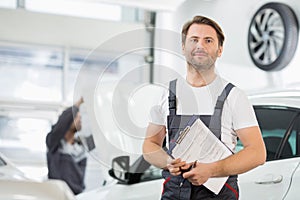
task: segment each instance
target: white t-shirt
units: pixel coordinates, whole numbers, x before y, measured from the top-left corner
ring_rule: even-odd
[[[177,79],[176,88],[176,102],[177,106],[176,111],[177,115],[212,115],[214,111],[215,105],[218,97],[229,82],[227,81],[218,76],[217,76],[215,80],[207,86],[201,87],[193,87],[187,83],[186,79],[180,78]],[[237,137],[235,130],[258,125],[253,108],[246,95],[243,91],[236,87],[233,87],[224,104],[222,115],[221,140],[234,152],[237,141]],[[170,93],[167,86],[163,91],[160,99],[157,105],[152,108],[150,114],[150,123],[167,126],[167,117],[169,113],[168,97]]]

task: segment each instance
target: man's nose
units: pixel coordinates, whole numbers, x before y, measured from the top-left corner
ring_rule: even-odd
[[[200,49],[204,48],[204,44],[203,40],[200,40],[200,38],[196,44],[196,48],[199,49]]]

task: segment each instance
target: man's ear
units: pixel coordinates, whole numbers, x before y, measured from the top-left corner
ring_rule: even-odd
[[[185,52],[184,54],[185,50],[185,46],[183,42],[182,44],[182,53],[184,56]]]
[[[223,46],[219,46],[218,53],[218,57],[221,57],[223,50]]]

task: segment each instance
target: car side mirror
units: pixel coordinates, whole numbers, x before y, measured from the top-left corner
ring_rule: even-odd
[[[118,180],[123,183],[128,183],[129,179],[128,174],[129,170],[129,166],[130,160],[129,156],[121,156],[114,158],[112,161],[112,169],[109,170],[109,175],[114,178]]]

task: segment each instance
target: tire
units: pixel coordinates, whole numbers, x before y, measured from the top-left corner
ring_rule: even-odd
[[[251,21],[248,32],[248,48],[250,56],[254,64],[259,68],[265,71],[278,71],[286,67],[292,59],[296,51],[297,46],[298,42],[298,21],[295,14],[292,9],[288,6],[284,4],[278,3],[269,3],[264,5],[256,12]]]

